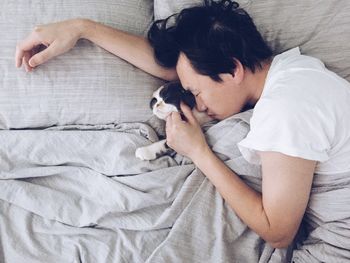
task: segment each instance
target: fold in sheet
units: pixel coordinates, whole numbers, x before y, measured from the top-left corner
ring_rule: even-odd
[[[162,157],[150,162],[138,160],[134,155],[136,148],[158,140],[157,134],[149,125],[142,123],[124,123],[117,125],[75,126],[53,127],[47,130],[13,130],[0,132],[0,262],[180,262],[243,262],[286,262],[292,254],[287,249],[273,249],[246,226],[226,204],[210,182],[188,159],[179,155]],[[249,185],[260,192],[261,186],[260,167],[249,164],[243,159],[236,145],[248,132],[250,111],[212,125],[206,129],[207,140],[219,157]],[[306,248],[299,243],[299,252]]]

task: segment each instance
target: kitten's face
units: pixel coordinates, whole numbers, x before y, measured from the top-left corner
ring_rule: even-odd
[[[161,87],[153,93],[153,97],[150,103],[150,105],[152,109],[153,114],[157,116],[159,118],[165,120],[170,113],[174,111],[178,112],[178,110],[174,105],[165,103],[165,102],[161,96],[160,97],[160,92],[163,87],[163,86]]]
[[[181,112],[180,107],[180,103],[181,101],[188,105],[191,108],[194,115],[198,121],[200,125],[201,125],[210,121],[214,119],[210,117],[204,112],[197,111],[195,107],[196,101],[194,96],[191,92],[184,89],[183,88],[180,83],[175,82],[171,82],[162,86],[157,90],[153,93],[153,97],[150,103],[150,106],[152,110],[154,115],[161,119],[166,120],[170,113],[174,111],[177,112]]]
[[[195,104],[195,100],[194,96],[190,92],[183,89],[179,83],[168,83],[162,86],[157,90],[153,93],[153,97],[150,103],[150,106],[154,114],[159,118],[165,120],[170,113],[174,111],[176,112],[180,112],[180,102],[182,101],[186,104],[191,108],[193,108]]]

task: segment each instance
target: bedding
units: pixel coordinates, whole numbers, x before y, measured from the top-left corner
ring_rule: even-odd
[[[179,155],[162,157],[152,162],[141,161],[134,156],[135,149],[155,141],[159,138],[153,128],[143,122],[102,125],[79,125],[61,126],[40,130],[1,131],[0,136],[0,262],[206,262],[292,262],[345,262],[350,259],[350,190],[350,174],[315,175],[312,192],[303,223],[294,243],[287,249],[273,249],[243,223],[224,201],[214,187],[190,160]],[[247,111],[205,128],[207,140],[217,155],[249,185],[257,191],[261,191],[261,175],[259,167],[247,163],[241,155],[236,145],[248,133],[251,111]]]
[[[0,42],[0,129],[39,128],[56,125],[79,124],[97,124],[116,123],[147,120],[152,115],[147,102],[154,90],[164,82],[151,76],[86,40],[80,40],[74,48],[66,54],[59,56],[40,66],[33,73],[27,73],[23,69],[16,69],[14,60],[16,43],[24,39],[36,25],[54,22],[77,17],[89,18],[110,26],[139,35],[145,35],[153,19],[153,0],[106,0],[102,1],[94,0],[85,1],[77,0],[54,0],[50,1],[36,0],[2,0],[0,4],[1,15],[0,24],[1,37]]]
[[[5,33],[0,41],[1,48],[0,73],[0,129],[16,129],[12,130],[0,130],[0,262],[156,262],[345,262],[350,260],[350,174],[336,174],[327,177],[316,174],[309,203],[299,233],[289,249],[273,249],[246,226],[226,204],[214,187],[190,160],[179,155],[162,157],[150,162],[141,161],[134,156],[136,148],[155,142],[164,130],[158,121],[144,123],[152,115],[147,105],[152,92],[162,84],[161,80],[153,78],[87,41],[80,41],[73,50],[43,65],[30,75],[15,68],[13,59],[16,41],[22,39],[34,25],[78,16],[87,17],[136,34],[145,34],[152,20],[153,0],[62,1],[15,1],[6,0],[1,2],[0,30]],[[348,29],[350,5],[344,0],[319,3],[315,1],[295,1],[291,4],[279,1],[248,1],[239,1],[248,8],[271,45],[280,51],[299,45],[303,52],[323,59],[330,68],[349,80],[350,53],[347,41],[350,37]],[[241,155],[236,145],[248,132],[251,112],[248,111],[206,127],[207,140],[219,157],[247,183],[257,191],[261,190],[260,167],[247,163]],[[168,13],[187,1],[154,0],[154,16],[160,18],[159,5]]]
[[[287,249],[273,249],[245,225],[224,202],[214,187],[189,160],[178,155],[173,158],[165,156],[151,162],[141,161],[134,156],[135,149],[158,139],[154,129],[143,123],[124,123],[104,125],[76,125],[56,127],[45,130],[33,130],[1,131],[0,136],[0,212],[0,262],[188,262],[231,262],[233,258],[240,262],[283,262],[287,256]],[[261,189],[261,179],[259,167],[250,165],[242,158],[235,144],[246,135],[248,128],[247,120],[251,113],[247,112],[216,124],[207,128],[207,137],[213,148],[227,164],[255,189]]]

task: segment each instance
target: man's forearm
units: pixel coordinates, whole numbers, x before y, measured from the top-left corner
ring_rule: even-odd
[[[111,27],[86,19],[77,19],[76,23],[79,27],[81,31],[81,37],[89,40],[117,56],[125,60],[148,73],[157,77],[167,80],[173,80],[177,79],[176,69],[167,69],[157,64],[154,57],[154,52],[147,39],[140,36],[133,35]]]
[[[279,241],[275,234],[271,231],[271,227],[269,223],[268,218],[263,208],[262,196],[243,182],[230,168],[228,168],[209,148],[194,160],[193,160],[196,165],[207,177],[211,181],[218,191],[229,205],[244,222],[253,230],[265,240],[273,244]]]

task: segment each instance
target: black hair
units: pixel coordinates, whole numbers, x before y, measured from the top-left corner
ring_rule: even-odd
[[[204,0],[204,4],[200,6],[196,6],[184,9],[179,14],[175,14],[163,20],[158,20],[153,23],[148,33],[148,39],[151,45],[154,49],[154,54],[157,61],[160,65],[168,68],[172,68],[176,66],[180,53],[183,52],[189,60],[194,69],[200,74],[210,76],[213,80],[218,82],[222,81],[219,74],[224,73],[232,73],[236,67],[235,59],[241,62],[244,68],[248,68],[253,72],[258,68],[262,68],[262,62],[272,57],[272,51],[265,42],[256,27],[252,19],[244,9],[240,8],[237,2],[229,0]],[[172,19],[175,19],[175,23],[171,24]]]

